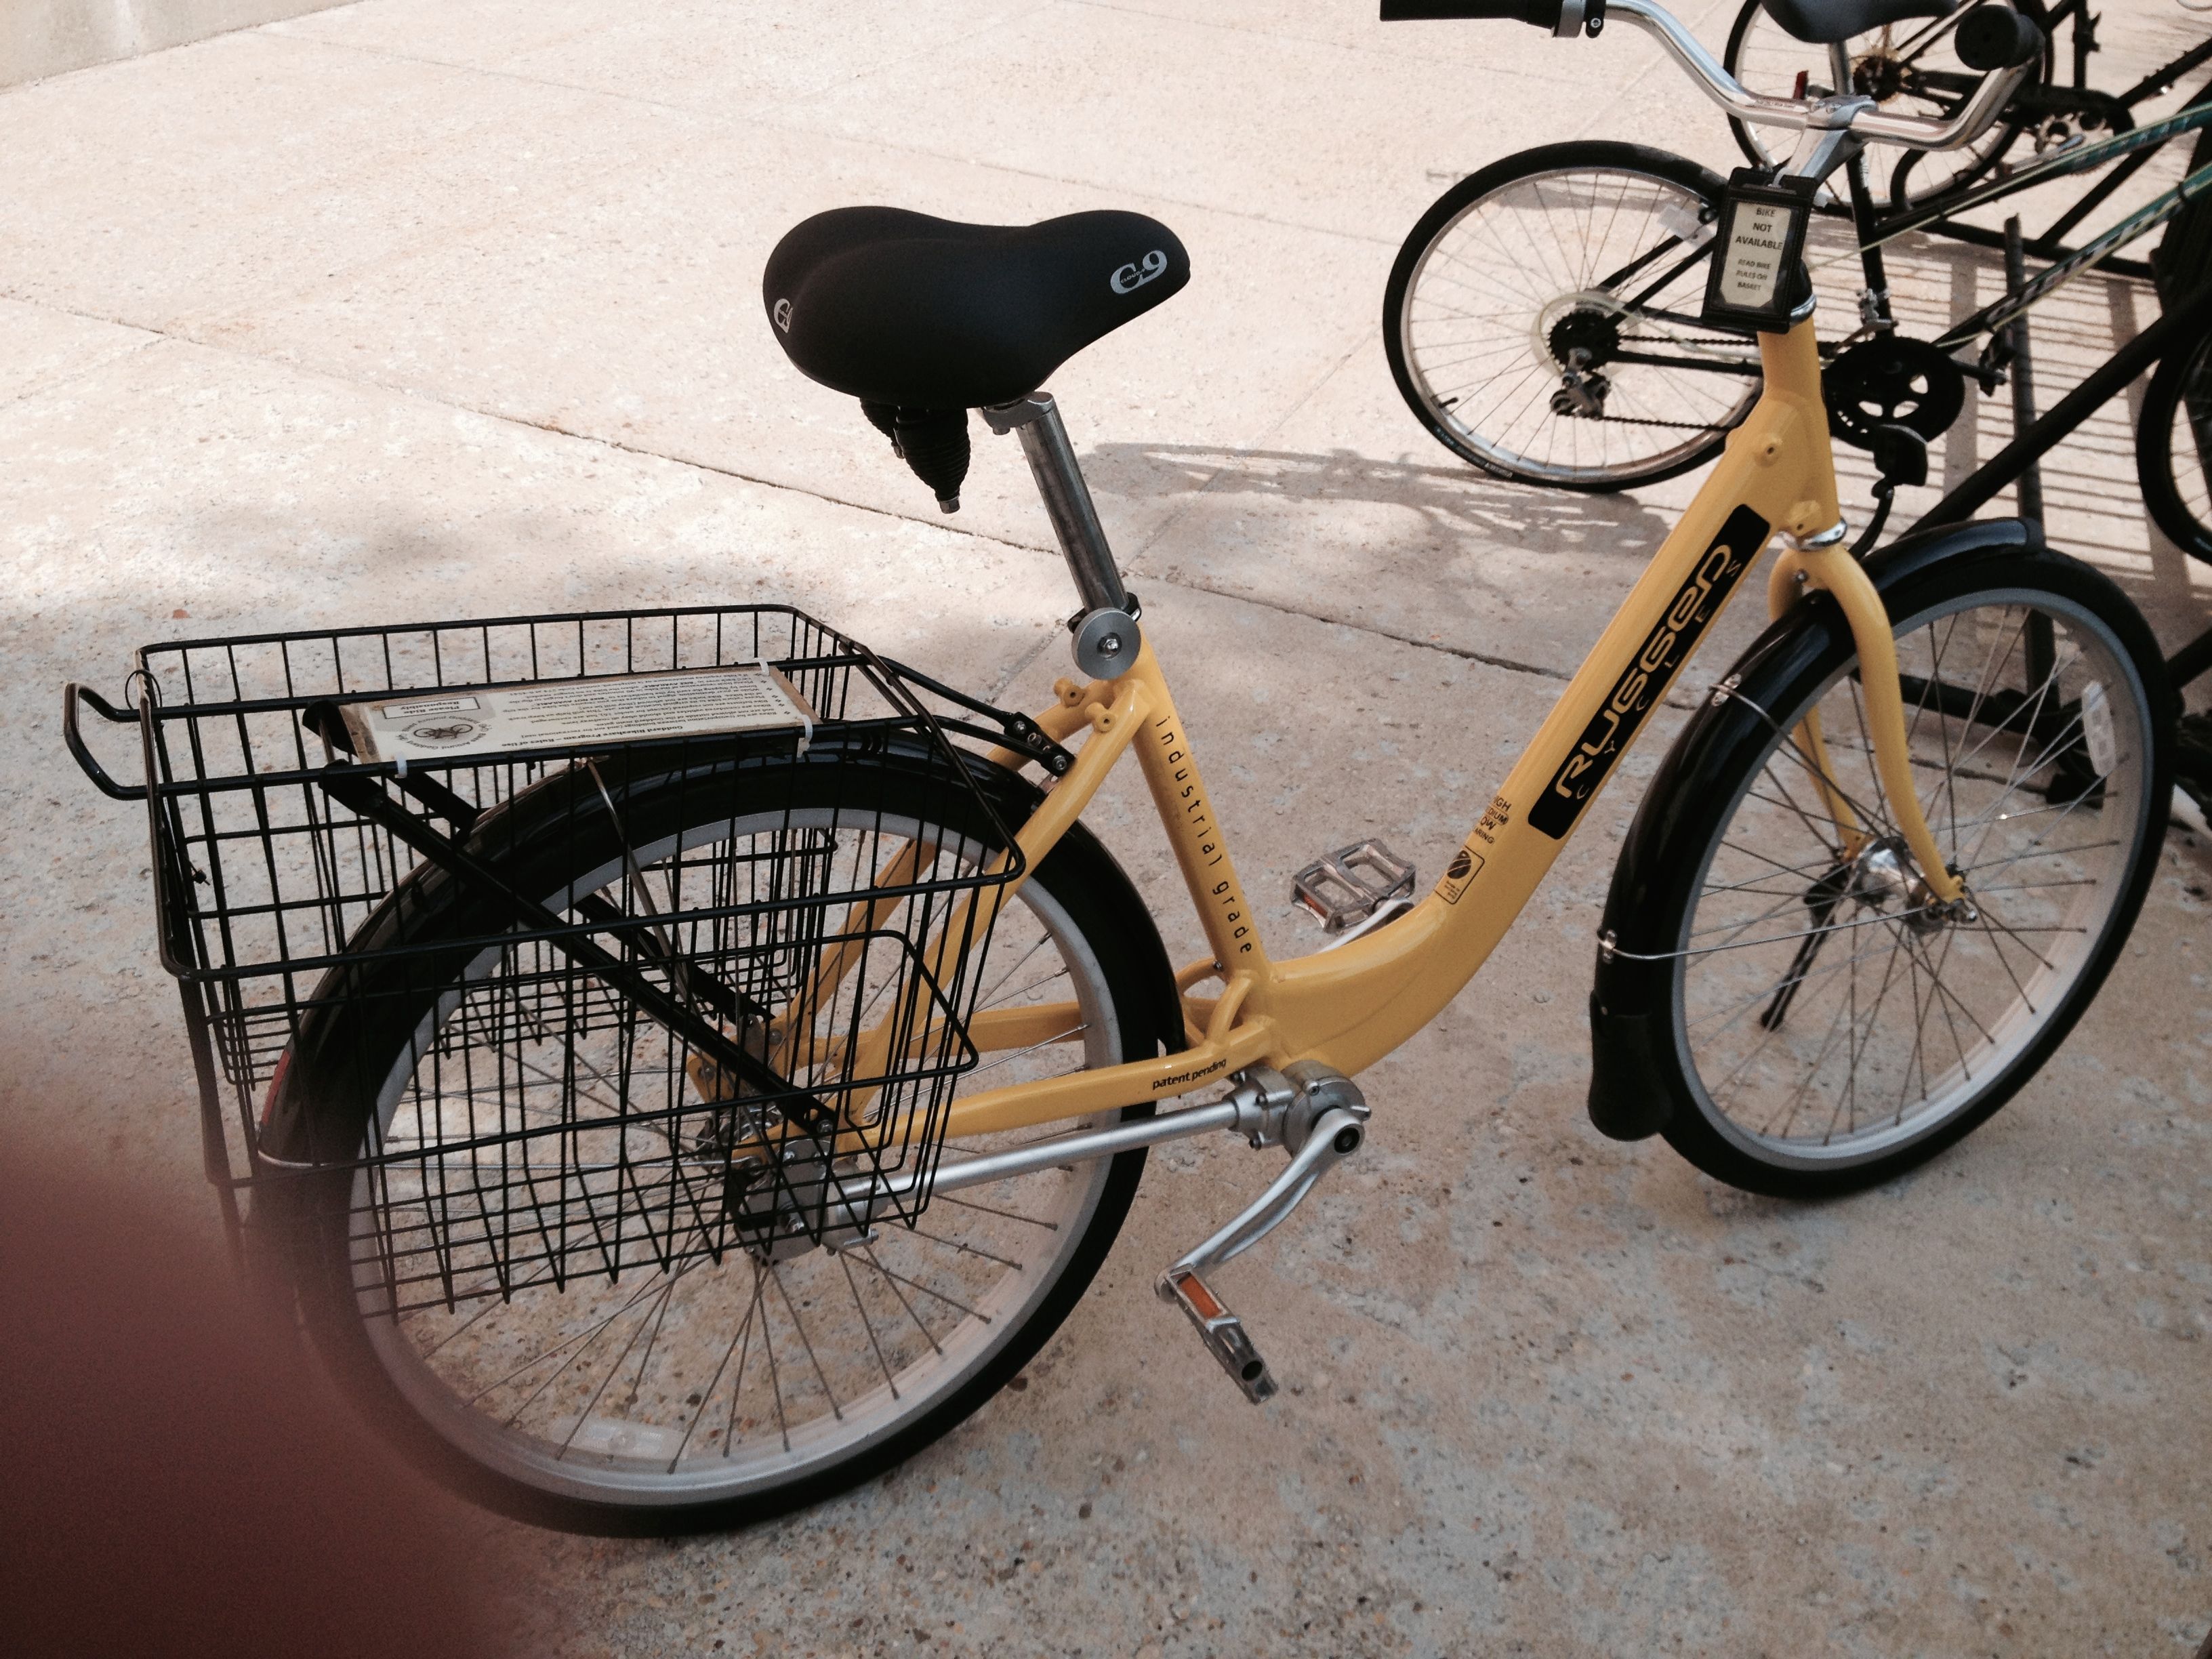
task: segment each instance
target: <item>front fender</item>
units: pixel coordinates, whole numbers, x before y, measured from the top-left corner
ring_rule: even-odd
[[[1657,1084],[1664,1044],[1671,1040],[1670,962],[1632,960],[1631,953],[1652,957],[1679,948],[1667,933],[1680,908],[1664,902],[1663,885],[1702,856],[1703,807],[1732,780],[1742,744],[1764,742],[1768,729],[1763,710],[1830,654],[1850,647],[1848,626],[1838,605],[1817,592],[1801,599],[1771,623],[1733,665],[1728,682],[1742,695],[1708,698],[1685,726],[1649,784],[1631,823],[1614,872],[1600,927],[1601,945],[1590,1004],[1593,1068],[1587,1108],[1593,1125],[1611,1138],[1636,1140],[1660,1132],[1675,1109],[1672,1096]],[[2014,558],[2047,557],[2039,527],[2017,520],[1978,521],[1907,534],[1866,561],[1867,573],[1887,603],[1892,592],[1953,559],[1995,556]]]

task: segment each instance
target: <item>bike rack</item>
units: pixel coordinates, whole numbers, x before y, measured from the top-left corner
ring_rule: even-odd
[[[2006,487],[2019,483],[2021,516],[2042,519],[2039,459],[2173,349],[2185,347],[2212,327],[2212,281],[2206,284],[2116,352],[2044,416],[2028,421],[2007,446],[1953,489],[1911,528],[1920,529],[1955,524],[1968,519]],[[2165,660],[2167,684],[2178,698],[2183,688],[2212,670],[2212,628],[2208,628]],[[2033,415],[2033,390],[2015,381],[2015,416]],[[2024,318],[2014,325],[2016,343],[2025,348]]]
[[[2177,345],[2190,343],[2212,327],[2212,283],[2209,283],[2119,349],[2069,393],[1947,495],[1911,527],[1916,530],[1962,523],[2005,489],[2026,478],[2045,454]],[[2212,670],[2212,629],[2209,629],[2166,659],[2167,681],[2176,691]]]
[[[1950,217],[1940,198],[1923,204],[1920,210],[1936,210],[1933,217],[1905,227],[1930,236],[2002,252],[2015,240],[2027,256],[2055,262],[2075,257],[2080,251],[2064,240],[2081,223],[2151,162],[2172,139],[2168,137],[2124,155],[2053,222],[2036,234],[2021,237],[2009,227],[2003,232]],[[2123,93],[2111,95],[2112,101],[2124,110],[2168,90],[2212,58],[2212,40],[2207,40],[2179,55]],[[2098,262],[2107,273],[2148,282],[2154,274],[2148,261],[2114,255]],[[2100,49],[2092,44],[2085,51],[2076,33],[2076,80],[2086,79],[2086,52]],[[1856,216],[1856,205],[1833,202],[1822,210],[1832,216]],[[2212,85],[2182,106],[2184,113],[2212,97]],[[2077,31],[2084,18],[2076,18]]]

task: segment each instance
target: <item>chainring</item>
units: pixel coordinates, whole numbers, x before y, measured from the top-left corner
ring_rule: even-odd
[[[1946,353],[1929,343],[1892,334],[1863,342],[1841,351],[1824,370],[1823,386],[1832,436],[1860,448],[1872,448],[1875,429],[1881,425],[1901,425],[1932,441],[1954,422],[1965,404],[1965,374]]]

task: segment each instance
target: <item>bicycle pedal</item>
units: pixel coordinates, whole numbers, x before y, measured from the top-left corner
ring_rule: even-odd
[[[1219,1301],[1194,1271],[1172,1268],[1158,1281],[1160,1297],[1179,1304],[1198,1330],[1207,1348],[1251,1402],[1261,1403],[1274,1395],[1279,1389],[1267,1364],[1250,1340],[1240,1318]]]
[[[1293,899],[1320,918],[1327,932],[1338,933],[1373,915],[1378,908],[1394,900],[1411,897],[1416,881],[1414,865],[1392,853],[1378,841],[1371,838],[1331,852],[1297,872],[1293,881]]]

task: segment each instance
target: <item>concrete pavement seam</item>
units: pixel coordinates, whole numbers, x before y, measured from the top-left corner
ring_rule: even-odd
[[[62,388],[169,338],[157,331],[139,330],[137,325],[116,324],[112,325],[131,328],[145,336],[111,353],[100,354],[82,366],[28,386],[0,401],[0,410],[10,408],[30,398]],[[84,315],[65,311],[64,314]],[[86,320],[106,320],[85,317]]]
[[[1020,542],[732,468],[689,456],[643,447],[606,437],[372,380],[351,378],[227,345],[0,290],[0,297],[84,319],[138,330],[152,337],[134,352],[161,340],[275,368],[295,375],[380,392],[600,447],[612,451],[722,477],[765,489],[787,491],[834,505],[1046,557],[1057,557],[1057,550],[1036,543]],[[1564,682],[1572,677],[1563,671],[1405,635],[1367,623],[1327,616],[1282,603],[1153,571],[1144,571],[1142,580],[1238,602],[1507,671]],[[1337,370],[1333,368],[1316,384],[1324,384]],[[1034,660],[1033,652],[1019,666]]]

